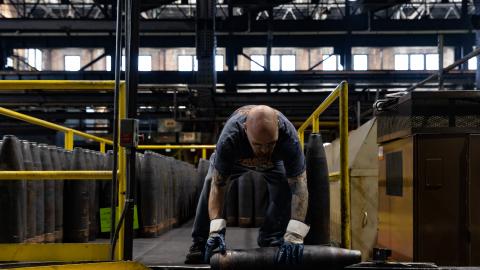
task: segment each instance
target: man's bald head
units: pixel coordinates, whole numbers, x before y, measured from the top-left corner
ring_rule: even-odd
[[[263,156],[271,153],[275,144],[278,139],[278,115],[276,110],[268,106],[263,105],[259,105],[252,108],[248,112],[245,124],[245,130],[249,141],[256,155]]]

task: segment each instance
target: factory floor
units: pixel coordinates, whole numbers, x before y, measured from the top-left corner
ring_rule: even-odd
[[[134,245],[133,250],[134,260],[140,262],[149,267],[154,268],[171,269],[194,268],[210,268],[206,265],[184,265],[185,256],[192,242],[191,236],[193,220],[184,224],[180,227],[172,230],[156,238],[138,238],[134,239]],[[226,234],[227,248],[232,249],[246,249],[257,248],[257,242],[258,228],[247,228],[229,227]]]

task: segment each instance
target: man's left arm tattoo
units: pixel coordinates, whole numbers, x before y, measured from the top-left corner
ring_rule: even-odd
[[[302,222],[306,222],[305,221],[308,205],[308,198],[309,194],[308,193],[307,185],[306,170],[303,173],[295,177],[288,178],[288,182],[292,193],[291,214],[291,219],[297,220]]]

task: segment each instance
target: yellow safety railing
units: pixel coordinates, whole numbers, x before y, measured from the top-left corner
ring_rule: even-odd
[[[110,260],[110,244],[98,243],[93,244],[89,243],[75,244],[70,243],[40,244],[24,243],[20,244],[0,244],[0,261],[10,261],[14,257],[18,261],[39,261],[38,252],[40,247],[44,254],[49,254],[49,260],[58,261],[105,261]],[[41,80],[37,81],[25,80],[2,80],[0,84],[0,91],[18,91],[31,90],[54,91],[80,90],[85,91],[114,91],[114,81],[73,81]],[[83,180],[112,179],[112,171],[0,171],[0,180],[42,180],[46,179],[59,180]],[[113,145],[112,141],[36,118],[0,107],[0,114],[33,124],[59,131],[65,133],[65,149],[73,151],[75,135],[95,141],[100,143],[100,152],[105,152],[105,144]],[[126,150],[119,146],[118,158],[119,211],[122,212],[125,204],[126,180]],[[126,118],[126,95],[125,83],[121,82],[119,97],[120,101],[118,121]],[[116,248],[116,259],[123,260],[124,229],[122,225]],[[117,224],[119,218],[117,215]]]
[[[103,91],[114,91],[114,81],[73,81],[41,80],[37,81],[29,80],[2,80],[0,84],[0,91],[18,91],[31,90],[54,91],[90,91],[94,92]],[[42,250],[56,261],[104,261],[110,259],[110,244],[80,244],[58,243],[56,244],[42,244]],[[112,179],[112,171],[0,171],[0,180],[83,180]],[[65,133],[65,149],[74,150],[74,135],[100,143],[100,151],[104,153],[106,144],[113,145],[113,141],[76,130],[23,114],[0,106],[0,114],[36,125]],[[33,261],[38,260],[38,244],[0,244],[0,262],[16,258],[20,261]],[[118,178],[119,188],[118,192],[119,212],[122,212],[125,204],[126,184],[126,152],[123,147],[119,147],[118,158]],[[207,149],[215,149],[216,145],[141,145],[136,148],[140,150],[177,149],[202,149],[202,158],[207,158]],[[126,93],[125,84],[123,81],[120,85],[119,102],[119,120],[126,118]],[[118,260],[123,260],[124,232],[124,226],[122,226],[119,235],[115,253]],[[117,216],[117,223],[120,216]]]
[[[298,134],[300,142],[303,148],[304,142],[304,134],[306,129],[310,126],[312,126],[312,133],[319,133],[320,129],[320,124],[319,117],[338,97],[339,101],[339,117],[340,139],[340,169],[339,174],[341,189],[341,229],[342,233],[341,238],[343,247],[347,248],[351,248],[351,237],[350,196],[350,181],[348,163],[348,82],[343,81],[327,97],[298,129]],[[332,173],[330,177],[337,177],[338,173]]]
[[[217,145],[170,145],[166,144],[168,145],[139,145],[136,149],[143,150],[152,150],[173,149],[202,149],[202,158],[207,159],[207,154],[206,150],[209,149],[215,149]]]

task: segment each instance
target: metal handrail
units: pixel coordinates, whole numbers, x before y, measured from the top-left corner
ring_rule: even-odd
[[[67,90],[98,91],[113,91],[115,85],[113,81],[95,81],[33,80],[0,80],[0,91],[14,91],[33,90],[52,91]],[[0,171],[0,180],[42,180],[46,179],[59,180],[103,180],[112,178],[112,171]],[[66,127],[0,107],[0,114],[65,133],[65,149],[69,150],[73,150],[74,142],[74,135],[76,135],[99,142],[101,152],[105,152],[105,144],[113,145],[113,141],[92,135],[73,129]],[[60,245],[64,252],[59,257],[71,262],[73,258],[84,257],[89,260],[107,260],[109,257],[110,244],[51,244],[47,248],[53,252],[58,249],[58,245]],[[119,210],[123,212],[124,200],[123,195],[126,189],[126,184],[125,173],[126,169],[125,162],[125,150],[121,147],[119,151],[118,170],[117,170],[119,181]],[[9,248],[24,257],[26,261],[35,256],[34,252],[39,244],[3,244],[1,248]],[[125,118],[126,99],[125,94],[125,84],[123,81],[120,86],[120,103],[119,120]],[[117,245],[117,259],[122,259],[123,249],[122,245]],[[119,237],[119,242],[123,241],[124,236],[122,232]]]
[[[113,145],[113,141],[103,138],[86,133],[70,128],[66,127],[56,124],[37,118],[8,109],[4,108],[5,107],[0,107],[0,114],[23,121],[36,125],[63,132],[67,134],[70,133],[76,135],[102,143],[106,144]],[[69,146],[65,148],[70,148]]]
[[[342,81],[305,121],[297,131],[301,145],[304,146],[304,132],[311,124],[313,133],[319,133],[320,129],[319,124],[319,116],[339,97],[339,117],[340,139],[340,167],[339,176],[341,184],[341,232],[342,230],[341,238],[342,246],[346,248],[351,248],[351,222],[350,211],[351,207],[350,202],[350,181],[348,163],[348,84],[346,81]],[[335,173],[330,176],[335,176],[338,174]]]

